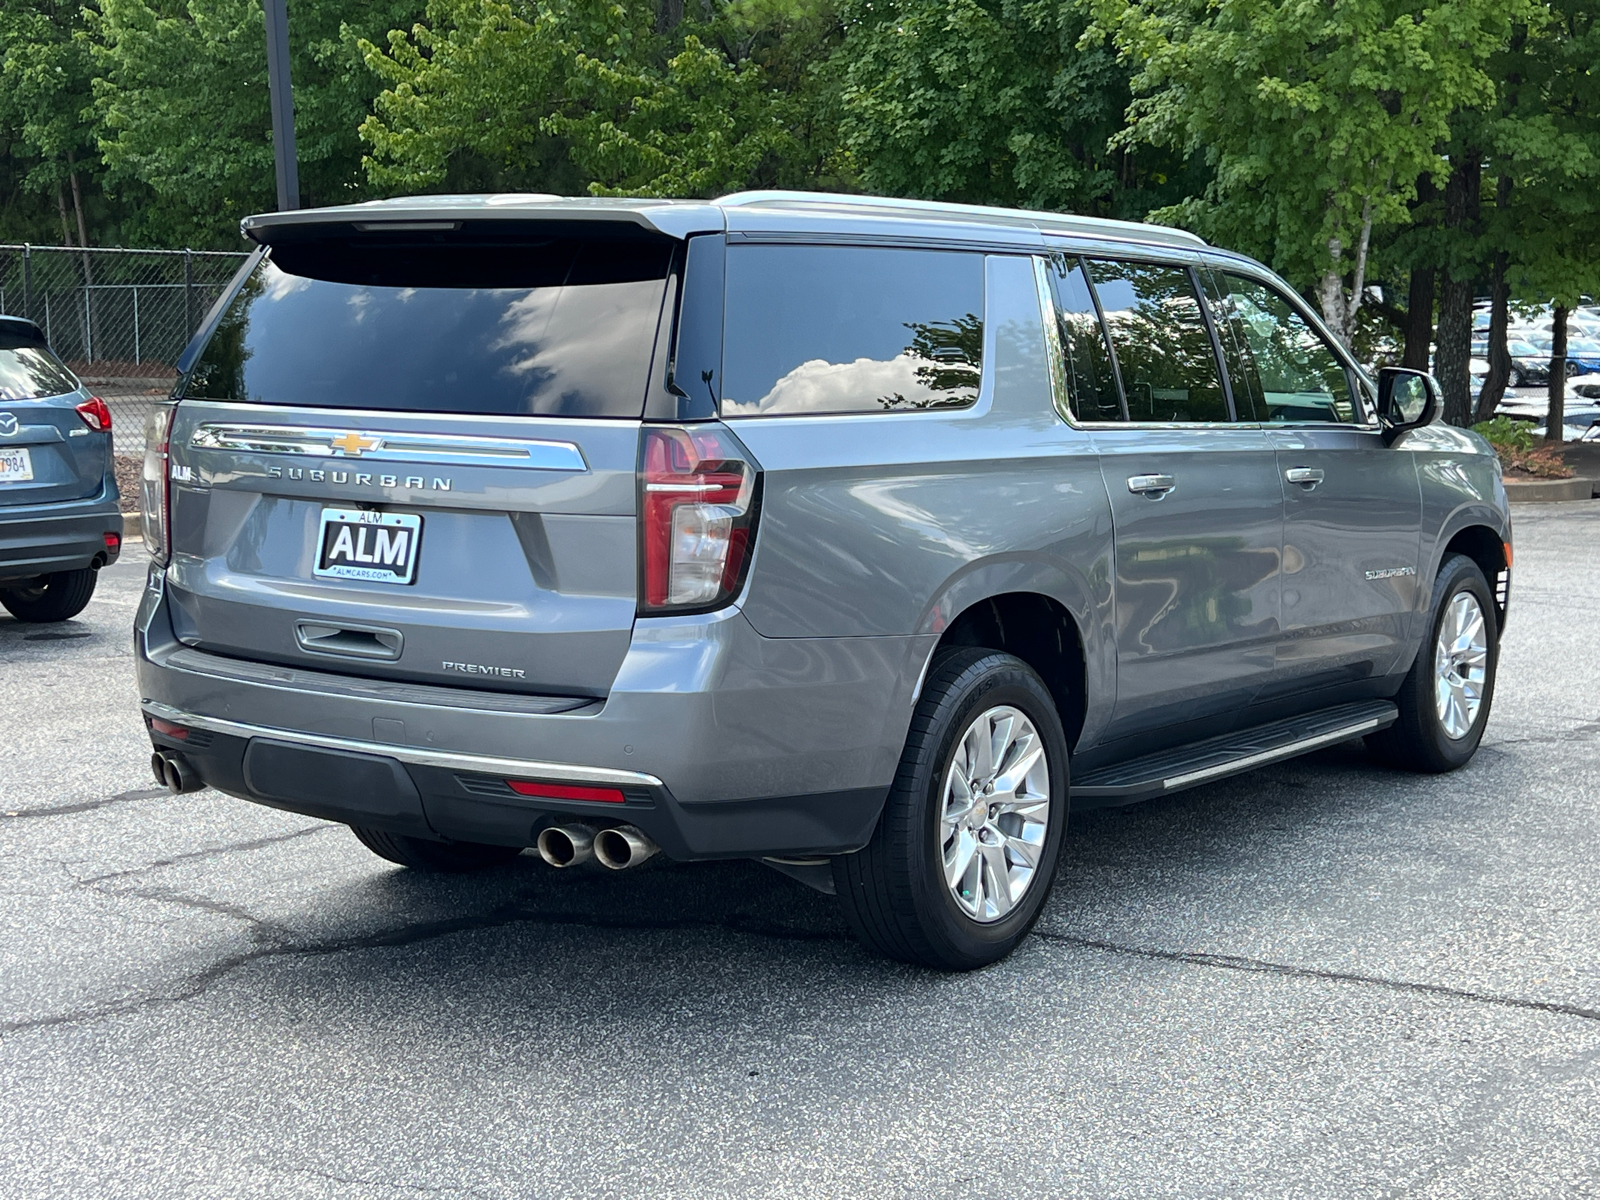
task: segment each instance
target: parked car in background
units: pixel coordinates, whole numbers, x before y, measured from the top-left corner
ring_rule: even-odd
[[[23,318],[0,315],[0,604],[20,621],[59,622],[79,614],[93,595],[98,570],[119,557],[123,528],[112,461],[111,413],[105,402],[91,394],[51,350],[39,325]]]
[[[158,777],[176,792],[207,784],[255,802],[345,823],[379,857],[420,870],[465,870],[502,864],[533,844],[551,865],[751,857],[837,897],[854,932],[887,955],[947,970],[995,962],[1028,933],[1055,878],[1069,810],[1132,803],[1363,736],[1381,761],[1410,770],[1452,771],[1473,757],[1488,718],[1511,583],[1511,522],[1496,455],[1477,434],[1437,423],[1441,394],[1430,376],[1393,367],[1368,378],[1289,285],[1256,262],[1170,228],[1043,213],[804,193],[749,193],[712,202],[432,196],[249,218],[258,255],[183,357],[175,402],[153,417],[145,478],[151,572],[136,616],[136,669]]]

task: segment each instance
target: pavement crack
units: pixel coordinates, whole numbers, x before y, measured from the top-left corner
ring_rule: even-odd
[[[1600,1010],[1566,1003],[1536,1000],[1358,973],[1333,971],[1216,953],[1171,951],[1125,945],[1102,940],[1034,929],[1033,936],[1045,941],[1130,957],[1253,973],[1375,986],[1395,991],[1575,1017],[1600,1022]]]
[[[146,800],[169,795],[167,788],[154,787],[127,791],[99,799],[51,807],[29,808],[0,812],[0,821],[59,816],[86,812],[121,803]]]
[[[246,852],[332,830],[335,826],[327,824],[319,824],[288,833],[220,846],[203,848],[156,861],[145,866],[97,875],[78,881],[80,886],[90,886],[113,880],[137,876],[192,860],[227,854]]]
[[[267,959],[307,959],[359,951],[403,947],[464,933],[497,930],[519,925],[649,931],[718,930],[735,934],[801,942],[849,942],[848,933],[807,930],[750,920],[736,913],[723,920],[609,918],[595,913],[552,913],[527,909],[524,896],[480,915],[427,921],[361,935],[297,943],[288,932],[234,906],[163,891],[124,891],[117,894],[171,902],[219,912],[254,924],[259,944],[249,950],[223,957],[164,992],[90,1005],[52,1015],[0,1021],[0,1035],[81,1024],[156,1007],[185,1003],[202,995],[237,970]]]

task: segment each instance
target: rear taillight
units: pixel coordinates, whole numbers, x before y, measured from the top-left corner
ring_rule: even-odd
[[[100,397],[91,397],[91,399],[76,406],[76,411],[88,426],[94,431],[106,431],[112,428],[112,415],[106,403]]]
[[[150,413],[145,424],[145,450],[141,482],[142,529],[147,549],[158,565],[166,565],[170,555],[169,532],[170,491],[169,440],[176,405],[162,404]]]
[[[724,605],[738,593],[753,543],[759,472],[726,431],[713,428],[651,426],[644,429],[641,459],[641,536],[643,573],[640,612],[650,613],[704,610]]]

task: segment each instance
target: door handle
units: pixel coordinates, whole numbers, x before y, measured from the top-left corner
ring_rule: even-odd
[[[1324,480],[1324,472],[1319,468],[1294,467],[1286,470],[1285,477],[1288,482],[1302,485],[1307,491],[1313,489]]]
[[[1128,477],[1127,486],[1130,492],[1136,494],[1143,494],[1153,499],[1160,499],[1176,488],[1176,481],[1174,476],[1162,474],[1150,474]]]

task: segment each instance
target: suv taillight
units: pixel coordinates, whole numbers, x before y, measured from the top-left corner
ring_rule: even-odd
[[[150,412],[145,424],[145,450],[141,481],[142,528],[146,547],[158,565],[165,565],[169,558],[169,515],[170,501],[169,438],[176,405],[163,403]]]
[[[643,572],[640,613],[703,611],[725,604],[738,593],[753,544],[759,471],[724,429],[652,426],[644,428],[641,457],[641,555]]]
[[[76,411],[91,429],[97,431],[109,431],[112,426],[112,415],[105,401],[98,397],[91,397],[89,400],[76,406]]]

